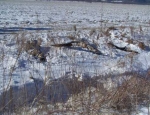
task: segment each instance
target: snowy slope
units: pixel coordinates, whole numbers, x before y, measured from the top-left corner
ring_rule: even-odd
[[[110,4],[96,3],[68,2],[11,2],[0,1],[1,8],[0,19],[1,33],[16,33],[14,34],[0,34],[1,44],[1,65],[0,69],[1,73],[0,77],[1,85],[1,90],[10,82],[17,85],[25,83],[30,81],[29,77],[33,74],[35,78],[36,77],[45,78],[45,76],[52,76],[55,78],[61,77],[63,75],[67,72],[74,71],[78,74],[83,74],[87,73],[91,76],[102,74],[115,73],[122,73],[131,69],[130,60],[127,55],[129,53],[114,49],[107,46],[107,40],[120,47],[126,46],[131,49],[138,52],[139,54],[133,57],[134,59],[133,65],[136,65],[136,63],[140,63],[142,66],[138,68],[133,66],[132,70],[148,69],[150,65],[148,61],[149,53],[142,50],[136,45],[125,42],[128,38],[133,39],[140,40],[144,40],[144,43],[148,43],[149,33],[149,28],[148,23],[150,19],[150,15],[144,15],[149,12],[148,6],[140,6],[124,5]],[[19,46],[16,45],[16,39],[22,39],[23,36],[26,39],[36,39],[40,38],[43,40],[42,47],[48,47],[49,51],[47,55],[47,63],[39,63],[31,56],[25,52],[22,52],[19,56],[17,51]],[[98,55],[79,49],[73,50],[65,48],[56,48],[49,46],[53,44],[52,39],[54,39],[56,43],[61,43],[69,41],[67,36],[73,35],[78,39],[85,38],[92,42],[96,43],[99,49],[104,55]],[[105,34],[100,35],[99,31],[103,28],[103,32],[107,26],[109,27],[116,26],[117,30],[109,30],[110,36],[106,36]],[[90,36],[90,31],[95,28],[95,32]],[[134,26],[134,33],[132,33],[131,26]],[[124,66],[120,67],[120,63],[124,63]],[[75,33],[74,26],[75,25],[77,30]],[[141,29],[137,26],[141,25]],[[39,30],[34,29],[39,27]],[[126,34],[122,39],[124,33]],[[142,31],[141,33],[138,31]],[[137,36],[136,38],[133,36]],[[13,28],[18,27],[20,28]]]
[[[58,1],[44,2],[22,2],[0,1],[0,64],[0,93],[6,90],[8,90],[10,85],[14,85],[19,86],[27,83],[34,82],[29,78],[32,77],[42,79],[56,79],[68,74],[80,76],[79,81],[85,78],[81,78],[86,74],[91,77],[109,74],[120,74],[129,71],[137,71],[146,72],[150,67],[150,40],[149,42],[150,34],[150,10],[148,5],[122,5],[118,4],[96,3],[74,2],[62,2]],[[98,55],[91,52],[84,48],[79,47],[71,48],[61,47],[61,48],[52,46],[50,45],[71,41],[68,36],[74,36],[78,40],[83,38],[94,44],[103,55]],[[41,47],[45,54],[47,61],[45,62],[41,62],[25,51],[20,49],[25,46],[20,45],[24,40],[24,44],[28,40],[36,40],[40,38],[42,41]],[[117,48],[122,48],[126,47],[126,48],[134,52],[123,51]],[[141,41],[145,46],[144,50],[138,45]],[[107,45],[111,42],[115,47]],[[132,39],[132,43],[128,41]]]

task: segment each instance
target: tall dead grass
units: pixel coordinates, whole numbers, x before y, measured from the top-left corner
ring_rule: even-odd
[[[103,115],[107,114],[112,115],[120,115],[124,114],[129,115],[133,112],[139,113],[138,108],[140,106],[148,107],[146,108],[149,109],[150,95],[150,86],[149,71],[144,75],[137,72],[132,72],[130,73],[125,73],[121,75],[116,75],[116,77],[120,76],[121,77],[127,77],[120,84],[119,80],[114,82],[110,82],[110,86],[112,83],[116,87],[106,88],[105,86],[109,79],[113,81],[115,75],[110,75],[103,76],[99,75],[91,78],[90,76],[85,76],[86,79],[79,81],[76,77],[72,76],[71,77],[65,76],[59,79],[54,79],[48,83],[44,80],[34,79],[34,75],[32,78],[34,82],[32,83],[26,84],[21,87],[11,87],[3,92],[0,96],[0,115],[5,113],[10,114],[14,113],[19,115],[22,114],[28,115],[37,114],[41,115],[42,114],[50,114],[55,115],[61,113],[61,114],[96,115],[102,114]],[[25,44],[26,40],[22,34],[21,39],[23,40],[17,39],[18,49],[19,53],[18,54],[18,59],[22,52]],[[115,29],[114,27],[110,27],[105,34],[106,36],[110,36],[109,31]],[[92,30],[90,34],[92,35],[96,30]],[[77,38],[70,36],[69,37],[73,40]],[[74,31],[78,31],[75,25],[74,27]],[[139,46],[144,47],[142,43]],[[1,56],[3,60],[4,54]],[[12,76],[13,70],[10,75]],[[124,67],[124,63],[120,63],[123,65]]]
[[[32,83],[30,88],[28,85],[24,86],[23,89],[16,90],[15,88],[11,88],[7,92],[7,96],[3,97],[3,95],[0,96],[0,100],[6,100],[3,104],[1,103],[0,107],[2,112],[13,112],[17,114],[23,114],[21,113],[30,114],[52,114],[52,115],[61,113],[62,114],[78,114],[97,115],[101,114],[103,115],[107,114],[112,115],[116,114],[117,115],[123,115],[121,114],[129,115],[134,112],[138,113],[139,107],[141,106],[149,108],[150,94],[150,84],[149,73],[145,74],[144,76],[138,73],[133,72],[129,73],[125,73],[117,76],[121,77],[126,76],[127,79],[123,79],[122,83],[116,82],[112,82],[112,84],[116,84],[115,87],[109,88],[111,89],[106,89],[104,86],[107,81],[108,80],[103,78],[108,78],[113,80],[114,77],[108,76],[98,76],[81,81],[75,78],[73,79],[64,77],[50,82],[48,85],[44,84],[44,81],[35,81],[33,85]]]

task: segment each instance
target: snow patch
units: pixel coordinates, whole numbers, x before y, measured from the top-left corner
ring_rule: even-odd
[[[141,64],[138,66],[142,68],[140,69],[146,70],[150,68],[150,60],[149,62],[150,58],[150,52],[143,52],[138,55],[137,63]]]

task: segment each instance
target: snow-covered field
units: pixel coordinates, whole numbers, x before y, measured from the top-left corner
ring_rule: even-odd
[[[149,70],[150,64],[150,6],[146,5],[125,5],[117,4],[97,3],[75,2],[62,2],[58,1],[42,2],[26,2],[0,1],[0,53],[0,93],[8,89],[10,85],[14,85],[18,86],[32,82],[31,77],[47,80],[56,79],[66,75],[78,77],[79,80],[85,79],[85,75],[92,77],[100,75],[113,74],[120,74],[125,72],[136,71],[143,73]],[[24,51],[20,51],[22,45],[20,45],[21,41],[34,40],[38,39],[42,40],[41,48],[46,57],[46,62],[41,62]],[[92,53],[85,48],[79,47],[70,48],[62,47],[55,47],[50,45],[69,42],[71,41],[71,36],[77,40],[84,39],[88,40],[90,43],[95,45],[102,54],[100,55]],[[124,51],[117,48],[126,48],[130,51]],[[109,46],[111,42],[115,47]],[[141,42],[143,47],[139,46]]]

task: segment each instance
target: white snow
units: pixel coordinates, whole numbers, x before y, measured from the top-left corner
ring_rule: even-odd
[[[20,70],[25,79],[29,79],[30,73],[34,73],[34,76],[44,78],[47,71],[50,71],[50,75],[56,76],[54,78],[60,77],[69,71],[76,71],[77,75],[79,71],[80,75],[81,74],[87,73],[92,76],[100,74],[117,73],[117,72],[121,73],[129,69],[129,65],[123,67],[117,66],[119,61],[121,60],[128,64],[129,59],[124,56],[127,55],[123,52],[108,48],[104,42],[108,39],[115,45],[119,47],[126,47],[131,49],[140,53],[137,59],[141,62],[143,68],[139,68],[144,70],[149,68],[149,60],[148,62],[149,53],[142,53],[140,52],[144,52],[136,45],[127,43],[125,40],[129,37],[134,37],[130,32],[130,26],[134,24],[137,30],[138,24],[146,24],[150,19],[149,15],[143,15],[142,12],[148,12],[148,6],[144,5],[142,9],[139,9],[143,6],[134,5],[129,11],[128,5],[107,4],[95,3],[90,4],[82,2],[53,2],[55,1],[47,2],[10,2],[0,1],[1,8],[1,12],[0,16],[1,20],[1,27],[45,27],[49,27],[53,30],[49,30],[23,31],[26,33],[18,33],[19,40],[23,36],[27,39],[36,39],[41,38],[43,42],[42,43],[42,47],[50,47],[50,48],[49,56],[46,57],[48,63],[43,64],[39,63],[33,58],[26,53],[22,53],[18,59],[17,58],[16,50],[17,50],[15,43],[16,36],[12,35],[1,35],[1,49],[5,52],[4,59],[0,63],[4,65],[0,67],[2,72],[4,67],[8,73],[13,65],[15,68],[13,78],[16,78],[15,74],[20,76]],[[99,49],[105,56],[93,54],[88,52],[63,48],[61,49],[51,47],[49,45],[54,43],[50,40],[53,39],[57,43],[62,43],[67,41],[67,38],[65,36],[73,35],[76,33],[78,34],[77,39],[85,38],[92,42],[94,40],[97,44]],[[103,26],[114,26],[113,23],[120,26],[128,26],[124,28],[118,28],[110,31],[111,35],[110,38],[107,38],[103,36],[96,41],[98,34],[98,30],[90,37],[89,33],[92,28],[98,28],[101,24],[100,20],[104,20]],[[77,32],[74,32],[73,27],[75,24],[77,28]],[[125,19],[127,16],[132,19],[136,19],[136,21],[130,20]],[[149,28],[147,26],[146,33],[149,38],[148,32]],[[19,84],[22,82],[17,79],[17,83]],[[123,38],[122,37],[123,34],[127,34]],[[2,73],[0,78],[4,78]],[[37,20],[40,20],[40,23],[37,23]],[[48,65],[51,65],[49,70]],[[5,78],[9,77],[7,74]],[[142,16],[142,19],[138,18]]]
[[[150,68],[150,60],[149,62],[150,58],[150,52],[142,52],[142,53],[138,55],[138,57],[137,61],[139,64],[140,67],[141,65],[141,69],[146,70]]]
[[[144,71],[150,68],[150,54],[149,50],[150,26],[150,10],[148,5],[128,5],[100,3],[71,2],[52,1],[48,2],[32,2],[27,2],[0,1],[0,33],[4,33],[1,29],[7,28],[14,27],[24,28],[23,31],[6,31],[9,33],[1,34],[0,35],[0,93],[5,90],[7,90],[7,86],[14,85],[20,86],[26,83],[33,82],[30,78],[32,76],[36,78],[45,79],[49,78],[54,79],[60,78],[68,73],[73,73],[81,82],[84,78],[84,74],[87,74],[92,77],[99,75],[122,73],[126,71],[132,71],[132,69],[136,71]],[[47,51],[46,56],[47,62],[43,63],[38,62],[35,58],[23,51],[20,55],[18,51],[17,39],[24,39],[28,40],[41,38],[43,42],[42,43],[41,47]],[[103,53],[103,55],[99,55],[86,51],[86,49],[82,49],[74,48],[76,49],[60,48],[50,46],[55,43],[63,43],[71,40],[66,36],[74,36],[78,39],[85,38],[91,43],[96,44],[98,49]],[[126,47],[139,53],[132,57],[133,61],[131,64],[130,52],[126,52],[114,49],[106,45],[109,40],[115,45],[119,47]],[[140,49],[137,44],[131,44],[127,42],[128,39],[132,39],[137,42],[138,41],[143,41],[148,47],[146,51]],[[101,36],[102,31],[101,30],[105,31],[105,28],[112,27],[113,25],[116,29],[114,30],[110,30],[110,36],[106,36],[104,32]],[[43,30],[29,30],[32,28],[43,28]],[[91,35],[89,34],[94,28],[96,32]],[[139,24],[144,31],[140,32]],[[76,26],[76,31],[74,30],[74,26]],[[131,27],[135,27],[134,28],[133,32]],[[51,28],[48,30],[44,29],[46,28]]]

